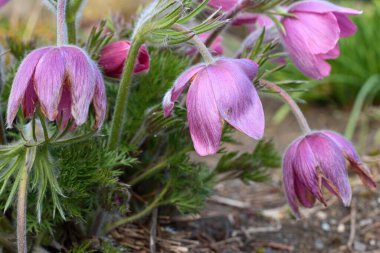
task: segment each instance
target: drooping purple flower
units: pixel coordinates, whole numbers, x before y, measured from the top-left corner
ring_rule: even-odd
[[[194,66],[184,72],[175,82],[173,86],[166,94],[163,101],[163,105],[165,116],[169,116],[173,109],[175,102],[189,83],[190,87],[186,99],[188,124],[194,147],[197,153],[202,156],[214,154],[218,151],[221,141],[223,122],[226,121],[235,128],[252,138],[259,139],[263,136],[265,123],[263,110],[261,102],[256,90],[252,83],[253,78],[257,75],[258,65],[253,61],[246,59],[220,59],[211,65],[202,64]]]
[[[325,61],[329,59],[334,59],[338,57],[340,53],[338,44],[339,38],[346,37],[353,35],[356,31],[356,25],[346,16],[361,14],[361,11],[338,6],[326,1],[320,0],[308,0],[296,2],[288,8],[288,12],[294,16],[283,17],[282,22],[286,32],[282,34],[282,38],[285,45],[293,62],[305,75],[315,79],[322,79],[330,74],[331,70],[331,66]]]
[[[209,48],[210,52],[213,56],[219,56],[223,55],[224,50],[223,45],[223,37],[218,35]],[[196,54],[197,52],[197,48],[193,46],[189,46],[185,49],[185,53],[190,56],[192,56]],[[210,35],[210,33],[205,33],[198,35],[201,40],[205,43]]]
[[[123,71],[125,62],[130,50],[131,42],[127,40],[122,40],[114,42],[107,45],[100,51],[99,64],[102,68],[106,76],[117,78],[120,78]],[[144,44],[139,50],[139,51],[134,68],[134,73],[136,74],[149,71],[150,65],[150,57],[148,52]]]
[[[76,125],[83,125],[87,120],[90,104],[93,103],[95,114],[95,128],[100,128],[104,121],[106,112],[106,97],[104,84],[102,76],[96,64],[87,55],[83,50],[75,46],[51,46],[34,50],[29,54],[25,58],[21,64],[14,79],[8,103],[7,114],[7,125],[11,127],[20,106],[22,107],[25,117],[29,118],[33,116],[38,106],[49,121],[61,121],[63,125],[67,124],[68,120],[74,119]]]
[[[299,205],[310,208],[313,206],[316,200],[326,204],[322,191],[322,186],[341,199],[347,207],[350,203],[352,194],[346,167],[346,161],[348,161],[353,169],[360,177],[365,185],[372,188],[377,187],[371,176],[370,172],[360,159],[353,145],[341,135],[335,132],[323,130],[311,133],[305,136],[300,137],[290,144],[285,153],[283,160],[283,175],[284,187],[287,198],[291,208],[296,216],[300,218]]]

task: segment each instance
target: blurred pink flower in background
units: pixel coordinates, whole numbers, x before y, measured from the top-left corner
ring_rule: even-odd
[[[353,145],[340,134],[330,131],[318,131],[298,138],[290,144],[285,153],[283,160],[283,173],[284,187],[287,198],[291,208],[296,216],[300,219],[299,205],[309,208],[313,207],[316,199],[325,204],[326,204],[322,191],[323,186],[342,200],[347,207],[350,203],[352,194],[346,167],[346,159],[353,169],[360,177],[365,185],[372,188],[376,188],[376,183],[374,182],[368,169],[364,166],[357,153]]]
[[[8,3],[10,0],[0,0],[0,7],[1,7]]]
[[[213,42],[209,48],[210,52],[213,56],[219,56],[223,55],[224,51],[223,44],[223,37],[221,36],[217,36],[217,37]],[[196,54],[197,52],[197,48],[193,46],[187,46],[185,50],[185,53],[190,56],[192,56]],[[204,44],[210,35],[210,33],[204,33],[199,35],[198,36]]]
[[[223,122],[226,121],[236,129],[255,139],[262,139],[264,132],[264,128],[265,122],[263,108],[260,99],[252,82],[258,71],[258,65],[254,62],[248,59],[219,59],[215,63],[207,65],[201,64],[194,66],[184,72],[175,82],[173,86],[166,94],[163,101],[163,105],[165,116],[169,116],[174,108],[174,104],[188,84],[190,87],[186,99],[188,124],[194,147],[197,153],[202,156],[215,154],[219,148],[222,136]]]
[[[51,46],[34,50],[25,57],[18,70],[14,79],[8,103],[7,114],[7,125],[11,127],[21,104],[25,117],[29,118],[33,116],[39,106],[45,117],[51,121],[55,120],[60,121],[62,116],[62,125],[66,125],[69,120],[73,118],[76,125],[82,125],[87,121],[90,104],[94,106],[96,119],[94,127],[99,129],[104,121],[106,113],[106,97],[103,79],[99,70],[95,63],[87,55],[83,50],[75,46],[65,46],[57,47]]]
[[[100,51],[99,64],[103,70],[105,75],[111,77],[116,78],[120,78],[124,69],[124,65],[130,49],[131,42],[127,40],[121,40],[119,41],[113,42],[107,45]],[[136,74],[149,71],[150,65],[150,57],[148,52],[144,44],[139,50],[138,56],[135,63],[134,72]]]
[[[305,75],[315,79],[322,79],[330,74],[331,67],[325,60],[337,58],[340,54],[338,42],[340,38],[353,35],[356,31],[356,25],[346,16],[361,14],[361,11],[338,6],[326,1],[310,0],[295,3],[288,8],[288,12],[295,17],[287,16],[281,20],[286,32],[282,34],[282,39],[292,61]]]

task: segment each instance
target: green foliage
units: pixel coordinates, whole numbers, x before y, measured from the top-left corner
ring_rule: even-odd
[[[260,141],[257,145],[252,153],[244,153],[240,154],[237,152],[230,152],[223,155],[219,161],[214,171],[214,175],[220,175],[222,176],[221,180],[241,179],[243,182],[247,183],[251,181],[256,181],[260,182],[264,181],[268,179],[269,171],[268,169],[273,168],[278,168],[280,165],[280,156],[276,150],[271,142]]]

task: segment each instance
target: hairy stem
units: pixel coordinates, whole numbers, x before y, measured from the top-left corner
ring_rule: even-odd
[[[151,212],[154,208],[158,207],[160,202],[169,189],[171,184],[170,180],[166,185],[165,187],[155,199],[144,209],[140,212],[128,217],[119,220],[114,223],[109,225],[105,231],[109,232],[118,227],[134,221],[139,219],[145,216]]]
[[[211,54],[206,46],[197,35],[194,34],[191,39],[194,44],[194,46],[198,49],[199,53],[205,61],[207,64],[211,64],[215,62]],[[184,26],[179,24],[174,24],[172,27],[173,29],[178,31],[190,33],[190,34],[193,33],[193,32]]]
[[[18,253],[27,253],[27,239],[26,218],[27,196],[28,177],[29,172],[27,167],[24,167],[22,173],[20,181],[18,190],[17,211],[17,243]]]
[[[260,80],[260,84],[270,90],[279,94],[282,98],[289,106],[297,120],[298,123],[302,131],[306,134],[311,132],[311,130],[305,117],[297,104],[291,97],[287,92],[277,85],[268,81],[264,80]]]
[[[111,131],[108,142],[108,147],[112,150],[117,149],[124,126],[126,113],[127,109],[128,99],[133,71],[136,59],[138,55],[139,49],[142,44],[140,40],[137,38],[132,41],[129,53],[127,58],[125,64],[116,100],[115,109],[113,115],[112,122]]]
[[[61,46],[67,43],[66,16],[66,4],[67,6],[66,0],[58,0],[57,7],[57,46]]]

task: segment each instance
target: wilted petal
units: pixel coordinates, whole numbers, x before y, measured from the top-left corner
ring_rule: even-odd
[[[220,116],[233,126],[240,131],[255,139],[259,139],[263,138],[265,122],[263,108],[259,97],[256,90],[253,85],[251,80],[247,76],[245,72],[256,73],[257,69],[257,65],[251,64],[247,60],[220,60],[214,65],[210,65],[205,70],[212,86],[212,94],[214,94]],[[250,64],[251,69],[249,72],[247,66]],[[239,67],[244,65],[244,68]]]
[[[293,212],[297,218],[300,218],[300,214],[298,205],[297,196],[295,190],[295,175],[293,165],[293,160],[296,154],[297,148],[299,141],[298,139],[291,144],[289,146],[285,152],[282,164],[283,172],[283,183],[285,194],[287,198],[289,204]]]
[[[362,11],[361,11],[336,5],[330,2],[321,0],[309,0],[305,1],[301,1],[297,2],[290,6],[289,11],[293,12],[296,11],[303,12],[322,13],[326,13],[331,12],[344,14],[349,15],[357,15],[362,13]]]
[[[187,113],[189,128],[195,150],[199,155],[204,156],[214,154],[217,152],[221,141],[222,129],[222,123],[215,100],[212,94],[213,91],[206,71],[201,71],[196,77],[189,89],[186,100],[187,108]]]
[[[95,65],[95,71],[96,81],[95,92],[93,100],[94,110],[95,108],[95,123],[94,128],[97,129],[101,127],[102,126],[106,116],[106,112],[107,100],[104,82],[102,77],[99,71]]]
[[[64,81],[65,77],[65,62],[62,54],[60,48],[53,48],[43,56],[38,63],[36,67],[35,72],[34,80],[35,90],[40,102],[42,111],[47,117],[50,121],[54,121],[56,119],[58,112],[58,106],[61,96]]]
[[[376,184],[373,180],[371,174],[369,170],[362,162],[355,148],[352,143],[339,134],[332,131],[323,131],[322,133],[330,138],[340,149],[343,153],[344,155],[350,163],[352,167],[359,176],[363,182],[363,183],[369,187],[375,188]]]
[[[315,158],[318,162],[318,167],[323,174],[324,179],[325,183],[329,185],[329,189],[331,190],[340,197],[345,205],[348,206],[350,203],[352,195],[351,189],[348,178],[345,161],[343,156],[339,148],[330,138],[326,138],[323,134],[316,133],[306,137],[310,146],[313,151]],[[338,189],[337,193],[335,189]]]
[[[82,125],[87,120],[90,103],[91,103],[94,95],[95,89],[95,75],[93,67],[93,62],[88,57],[84,51],[76,47],[70,46],[61,47],[64,53],[66,61],[66,73],[71,86],[72,104],[72,115],[74,118],[77,125]]]
[[[203,65],[198,65],[192,67],[184,72],[179,77],[175,82],[173,86],[165,95],[163,101],[163,106],[165,117],[168,117],[171,113],[174,107],[174,103],[178,98],[186,87],[186,85],[192,82],[200,70],[206,66]]]
[[[25,57],[18,70],[14,79],[8,101],[7,114],[7,123],[9,127],[11,127],[20,105],[26,92],[28,85],[33,81],[32,78],[34,74],[36,65],[40,59],[50,48],[42,48],[33,51]],[[31,104],[28,102],[33,100],[27,100],[29,105]]]

